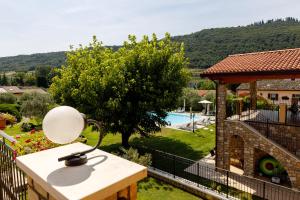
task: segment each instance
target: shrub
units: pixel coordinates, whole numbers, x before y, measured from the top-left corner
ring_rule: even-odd
[[[36,130],[37,131],[42,130],[42,126],[41,124],[37,124],[37,125],[33,123],[22,123],[21,127],[21,131],[24,132],[28,132],[32,130]]]
[[[27,132],[31,131],[34,127],[34,124],[30,123],[22,123],[21,127],[21,131],[23,132]]]
[[[0,93],[0,104],[15,104],[17,100],[17,99],[13,94],[9,93]]]
[[[0,112],[4,113],[8,113],[16,117],[17,121],[20,121],[21,119],[21,115],[18,109],[19,107],[18,105],[14,104],[0,104]]]
[[[15,138],[17,141],[17,143],[12,143],[11,146],[12,146],[14,150],[16,150],[18,156],[37,152],[44,150],[49,149],[56,147],[61,146],[61,145],[54,143],[47,139],[43,132],[41,131],[31,130],[30,132],[20,135],[16,135]],[[74,141],[75,142],[80,142],[84,141],[84,138],[79,138]]]
[[[7,124],[13,124],[17,122],[17,121],[16,117],[10,114],[6,113],[0,113],[0,117],[4,119],[5,119]]]
[[[122,154],[118,156],[121,156],[123,158],[139,164],[144,166],[148,166],[152,164],[151,163],[152,158],[151,154],[140,155],[138,152],[138,150],[133,148],[126,149],[122,147],[120,149],[122,153]]]
[[[28,133],[23,135],[16,136],[17,141],[18,142],[12,145],[15,150],[17,151],[18,155],[21,155],[28,154],[44,150],[52,148],[59,146],[58,144],[53,143],[47,139],[43,133],[38,131],[32,131]]]

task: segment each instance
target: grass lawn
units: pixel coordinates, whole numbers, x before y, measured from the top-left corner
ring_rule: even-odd
[[[193,195],[189,193],[183,191],[170,185],[164,183],[158,180],[151,178],[147,178],[142,181],[139,182],[138,187],[138,200],[161,200],[159,199],[166,200],[175,200],[173,199],[180,200],[199,200],[200,198]]]
[[[159,150],[194,160],[198,160],[208,154],[210,150],[214,148],[215,144],[215,129],[214,125],[209,125],[207,130],[201,129],[198,130],[194,133],[185,131],[166,128],[163,128],[162,131],[148,137],[141,137],[138,135],[132,135],[129,142],[131,146],[136,147],[145,147],[153,149]],[[101,149],[110,152],[117,151],[121,145],[121,135],[119,134],[115,135],[111,134],[107,134],[104,138],[101,144]],[[98,137],[96,133],[92,133],[89,129],[83,134],[87,137],[89,145],[95,145],[97,141]]]

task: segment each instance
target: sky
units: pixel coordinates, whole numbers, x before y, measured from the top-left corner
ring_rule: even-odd
[[[92,40],[93,34],[106,45],[120,45],[126,40],[129,34],[133,34],[140,38],[144,35],[150,35],[155,32],[159,38],[163,37],[165,32],[169,32],[172,36],[192,33],[208,28],[244,25],[250,24],[257,21],[277,18],[294,17],[300,19],[300,0],[0,0],[0,57],[16,55],[68,50],[70,45],[87,44]]]

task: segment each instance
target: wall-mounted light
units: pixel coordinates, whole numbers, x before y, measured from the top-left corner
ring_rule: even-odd
[[[74,108],[67,106],[61,106],[53,109],[48,112],[45,117],[43,121],[43,130],[47,138],[51,141],[58,144],[66,144],[72,142],[78,138],[84,129],[88,125],[92,125],[96,127],[100,132],[98,141],[97,145],[89,150],[81,152],[76,152],[64,157],[58,158],[58,161],[65,161],[65,166],[76,166],[84,164],[87,162],[87,158],[86,154],[93,151],[99,147],[103,137],[100,130],[101,128],[99,123],[95,120],[85,119],[85,116]]]

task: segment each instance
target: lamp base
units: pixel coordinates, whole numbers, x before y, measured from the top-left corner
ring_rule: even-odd
[[[66,160],[65,161],[65,165],[68,166],[79,166],[84,164],[87,163],[88,159],[87,161],[87,157],[84,153],[83,155],[77,155],[70,158]]]

